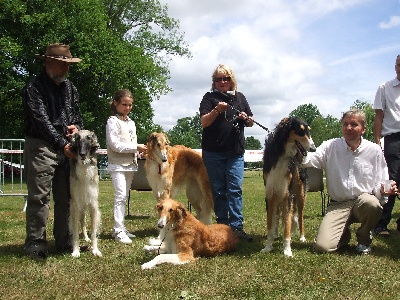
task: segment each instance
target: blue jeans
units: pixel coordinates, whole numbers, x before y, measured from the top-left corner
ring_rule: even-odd
[[[222,153],[206,151],[202,150],[202,155],[208,174],[211,186],[214,203],[214,208],[217,223],[229,225],[234,229],[243,229],[243,220],[242,205],[243,201],[242,194],[242,183],[244,175],[244,156],[235,154],[230,152],[224,152]]]

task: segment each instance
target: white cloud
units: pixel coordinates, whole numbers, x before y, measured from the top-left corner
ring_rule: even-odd
[[[387,22],[381,22],[379,25],[380,28],[383,29],[389,29],[400,26],[400,16],[391,16],[389,21]]]
[[[171,76],[169,84],[174,91],[154,102],[155,122],[167,130],[176,124],[177,119],[196,115],[202,96],[211,88],[211,74],[218,63],[226,63],[232,67],[238,80],[238,88],[247,98],[258,122],[272,129],[280,120],[301,104],[311,103],[317,106],[323,115],[329,114],[337,117],[358,99],[372,99],[378,85],[394,76],[393,67],[394,53],[400,52],[400,44],[391,39],[395,33],[386,38],[383,34],[371,35],[372,30],[382,17],[377,15],[375,23],[362,12],[358,13],[358,9],[375,11],[374,5],[379,6],[379,2],[368,0],[336,0],[332,1],[306,0],[259,0],[245,1],[239,0],[225,1],[163,0],[162,3],[168,3],[170,16],[179,19],[181,28],[193,54],[193,59],[173,58],[170,64]],[[246,130],[246,135],[252,135],[263,140],[265,131],[256,125]],[[360,31],[365,32],[365,36],[360,35]]]

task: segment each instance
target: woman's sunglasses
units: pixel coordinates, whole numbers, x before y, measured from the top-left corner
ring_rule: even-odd
[[[231,77],[222,77],[218,78],[214,78],[214,82],[219,82],[224,81],[228,82],[231,81]]]

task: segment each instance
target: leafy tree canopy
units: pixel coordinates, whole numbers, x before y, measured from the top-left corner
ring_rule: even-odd
[[[294,117],[299,117],[309,125],[311,125],[314,120],[318,117],[322,117],[322,116],[317,106],[312,104],[304,104],[299,106],[289,114],[289,116]]]
[[[340,137],[342,136],[341,131],[341,127],[340,120],[330,115],[326,116],[327,117],[320,116],[314,119],[314,120],[310,126],[311,128],[311,134],[314,142],[317,147],[324,141],[334,138]]]
[[[318,146],[324,141],[342,136],[341,125],[341,120],[332,116],[333,115],[328,115],[325,117],[321,115],[317,107],[311,104],[301,105],[291,112],[289,116],[297,116],[301,118],[310,124],[312,137],[316,146]],[[365,133],[363,136],[366,140],[374,141],[373,130],[373,124],[375,113],[371,103],[364,101],[356,100],[349,108],[356,108],[362,110],[366,115],[367,121],[366,126],[367,128]]]
[[[246,150],[258,150],[262,149],[262,145],[261,145],[260,141],[252,136],[248,136],[250,137],[246,137],[245,142],[245,146]]]
[[[350,107],[352,108],[356,108],[361,110],[365,113],[366,117],[366,131],[363,136],[366,139],[370,141],[374,142],[373,126],[375,114],[375,112],[371,103],[364,101],[356,100],[352,106]]]
[[[202,128],[200,120],[200,114],[196,113],[195,117],[188,117],[182,118],[177,120],[177,125],[175,126],[167,132],[168,137],[170,141],[171,145],[184,145],[193,149],[201,149],[201,142]]]
[[[71,65],[69,77],[76,86],[80,95],[80,105],[86,128],[95,131],[101,140],[101,145],[105,146],[105,123],[110,113],[109,103],[116,90],[123,88],[131,90],[134,95],[134,105],[132,116],[136,123],[139,138],[139,142],[143,142],[150,132],[158,128],[152,121],[153,117],[152,100],[170,91],[167,82],[169,78],[168,62],[171,56],[191,56],[188,47],[179,31],[179,22],[167,16],[168,8],[157,0],[36,0],[18,1],[0,0],[0,57],[0,102],[2,114],[0,121],[0,136],[4,138],[23,138],[23,118],[14,116],[22,116],[22,96],[21,91],[26,83],[43,68],[43,64],[34,59],[34,53],[43,54],[47,45],[56,42],[69,44],[73,55],[82,59],[82,63]]]

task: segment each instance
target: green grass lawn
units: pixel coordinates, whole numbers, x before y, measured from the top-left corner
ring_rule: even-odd
[[[352,226],[353,240],[350,248],[339,254],[316,254],[311,251],[311,243],[321,220],[321,202],[319,193],[309,193],[305,211],[305,223],[307,243],[299,243],[297,234],[292,240],[293,258],[284,257],[281,237],[275,241],[273,252],[268,254],[260,253],[265,244],[266,220],[262,175],[259,171],[247,171],[244,182],[244,200],[245,230],[254,237],[253,243],[241,242],[236,252],[213,258],[200,258],[197,262],[180,266],[164,264],[150,270],[141,270],[140,265],[150,260],[154,255],[145,253],[142,249],[148,238],[157,235],[156,223],[157,219],[154,209],[155,201],[151,192],[131,191],[130,215],[126,217],[126,227],[137,236],[131,245],[118,244],[110,237],[113,221],[113,191],[111,181],[100,181],[100,207],[102,215],[102,224],[99,247],[103,254],[102,258],[95,257],[89,252],[83,252],[78,260],[67,254],[60,255],[55,252],[52,231],[53,217],[49,219],[48,233],[49,245],[49,257],[46,262],[33,261],[24,256],[23,245],[25,234],[25,222],[22,197],[0,197],[0,294],[3,299],[193,299],[336,299],[400,299],[400,234],[395,229],[395,221],[388,227],[393,230],[392,237],[385,239],[374,238],[371,255],[362,256],[355,253],[354,226]],[[396,203],[393,218],[399,218],[399,209]],[[188,204],[182,193],[177,199]]]

